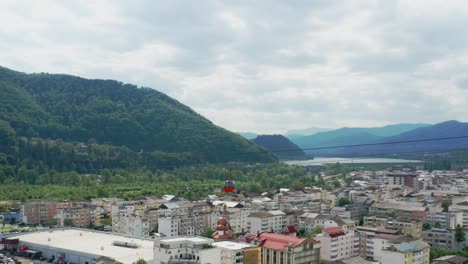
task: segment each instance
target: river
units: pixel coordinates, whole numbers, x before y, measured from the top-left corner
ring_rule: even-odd
[[[317,157],[310,160],[295,160],[285,161],[286,164],[297,165],[308,166],[312,165],[313,166],[328,164],[334,164],[338,162],[341,163],[351,163],[366,164],[389,163],[420,163],[423,161],[417,160],[394,159],[390,158],[368,158],[364,157],[356,158],[334,157]]]

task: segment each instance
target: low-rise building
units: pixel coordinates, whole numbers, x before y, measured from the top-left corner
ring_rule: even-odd
[[[420,238],[421,236],[422,225],[422,221],[418,220],[411,220],[394,218],[390,218],[373,216],[364,217],[364,226],[380,228],[384,229],[397,230],[402,234],[410,234],[416,238]]]
[[[127,236],[134,237],[148,237],[150,233],[150,229],[148,220],[145,216],[140,213],[142,212],[138,210],[131,214],[122,212],[117,214],[113,216],[112,221],[112,231],[116,233],[123,234]]]
[[[457,243],[455,237],[455,230],[442,229],[438,228],[433,228],[428,230],[422,231],[422,237],[431,247],[438,248],[453,250],[458,250],[464,247],[464,243]]]
[[[382,264],[408,263],[419,264],[429,264],[430,258],[430,245],[420,240],[417,240],[406,243],[394,244],[388,248],[382,251]]]
[[[449,211],[461,211],[463,216],[463,227],[468,228],[468,201],[464,201],[453,204],[449,207]]]
[[[275,211],[260,212],[252,214],[248,217],[250,225],[250,234],[255,234],[266,231],[271,232],[279,233],[285,230],[288,226],[286,214],[279,210],[273,210]]]
[[[433,228],[436,223],[440,224],[440,228],[449,229],[455,229],[458,225],[463,226],[463,212],[461,211],[450,211],[446,212],[438,211],[437,211],[428,212],[426,222],[429,223]]]
[[[89,208],[83,207],[71,207],[73,208],[69,208],[57,209],[57,213],[56,217],[57,221],[57,225],[60,227],[68,226],[79,227],[89,227],[91,223],[91,213]]]
[[[263,232],[258,235],[254,240],[254,244],[262,248],[262,264],[285,264],[289,263],[294,264],[316,264],[320,263],[320,242],[313,239],[295,237],[286,235]]]
[[[19,250],[20,247],[25,247],[32,252],[41,252],[42,256],[48,259],[59,259],[65,262],[79,264],[86,264],[97,263],[97,260],[104,257],[110,261],[106,263],[116,263],[131,264],[141,258],[148,263],[153,263],[153,257],[154,253],[153,249],[154,241],[152,240],[137,238],[131,238],[119,235],[89,230],[85,229],[70,228],[66,229],[50,230],[48,229],[43,231],[24,233],[19,234],[11,239],[16,240],[20,240],[13,250]]]
[[[231,241],[221,241],[213,243],[213,246],[217,247],[221,249],[221,257],[220,262],[216,262],[222,264],[227,264],[252,263],[259,264],[261,259],[260,248],[251,244],[243,243],[239,243]],[[245,254],[246,248],[248,252],[257,252],[257,254]]]
[[[209,264],[220,263],[221,257],[221,248],[213,246],[214,240],[209,238],[194,236],[189,236],[169,238],[164,237],[157,234],[155,237],[154,246],[154,264],[187,264],[191,263],[202,264]]]

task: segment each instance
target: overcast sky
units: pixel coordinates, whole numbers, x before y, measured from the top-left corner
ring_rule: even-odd
[[[468,121],[468,1],[432,1],[424,0],[390,1],[331,1],[194,1],[41,1],[2,1],[0,11],[0,65],[24,72],[66,73],[91,78],[114,79],[156,89],[178,99],[217,124],[233,131],[247,131],[261,133],[281,133],[291,129],[312,127],[373,126],[404,122],[421,122],[434,123],[452,119]]]

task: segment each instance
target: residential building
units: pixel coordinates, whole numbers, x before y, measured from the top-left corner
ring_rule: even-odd
[[[427,207],[420,203],[413,203],[402,201],[386,201],[384,202],[377,202],[372,204],[369,209],[369,214],[372,215],[384,216],[393,215],[397,216],[401,218],[411,219],[413,214],[416,212],[423,212],[427,210]]]
[[[21,211],[22,217],[22,222],[29,225],[52,225],[56,223],[57,208],[65,208],[70,206],[66,203],[59,203],[51,201],[31,201],[23,204]]]
[[[339,227],[330,227],[322,229],[322,234],[315,238],[320,241],[321,245],[320,255],[322,260],[329,261],[336,261],[352,257],[357,255],[357,252],[355,252],[354,230],[350,230],[346,231]]]
[[[439,223],[441,228],[448,229],[455,229],[458,225],[463,226],[463,212],[461,211],[451,211],[445,212],[439,211],[441,212],[428,212],[427,218],[426,220],[433,228],[436,223]]]
[[[265,232],[261,232],[254,240],[254,244],[262,248],[262,264],[288,264],[286,263],[295,264],[316,264],[320,263],[320,242],[313,239],[301,238],[285,235]]]
[[[421,236],[422,225],[422,221],[418,220],[411,220],[395,218],[391,218],[374,216],[370,216],[368,217],[364,217],[364,226],[381,228],[383,229],[398,230],[402,234],[410,234],[416,238],[420,238]]]
[[[57,213],[56,217],[57,221],[57,225],[60,227],[68,226],[79,227],[89,227],[91,223],[91,213],[89,208],[83,207],[73,207],[71,208],[67,208],[57,209]]]
[[[438,228],[433,228],[428,230],[422,231],[422,237],[431,247],[438,248],[453,250],[458,250],[464,247],[466,245],[463,243],[457,243],[455,239],[455,230],[451,230]]]
[[[158,220],[158,232],[163,235],[167,237],[178,237],[179,235],[179,217],[159,217]]]
[[[254,213],[249,216],[250,230],[250,234],[256,234],[260,232],[270,231],[272,232],[279,233],[286,229],[288,225],[287,220],[286,214],[278,209],[273,211],[263,212]]]
[[[216,263],[225,264],[253,263],[259,264],[261,260],[260,248],[251,244],[243,243],[239,243],[231,241],[219,241],[221,242],[216,242],[211,245],[221,249],[221,257],[220,262]],[[245,250],[253,248],[253,252],[257,251],[257,254],[245,254]]]
[[[348,207],[333,207],[330,211],[330,215],[335,216],[337,216],[343,218],[351,218],[351,211],[346,208]]]
[[[430,253],[430,245],[420,240],[417,240],[406,243],[394,244],[388,248],[382,251],[382,264],[408,263],[417,264],[429,264],[430,258],[429,251]]]
[[[213,245],[214,240],[209,238],[194,236],[188,236],[169,238],[157,234],[155,237],[154,246],[154,264],[187,264],[191,263],[196,264],[209,264],[220,263],[221,257],[221,249]]]
[[[387,174],[388,182],[389,185],[400,185],[407,186],[411,188],[415,191],[421,190],[420,189],[418,181],[418,174],[408,173],[401,172],[403,173],[389,173]]]
[[[370,260],[381,262],[382,260],[382,250],[386,249],[391,245],[397,243],[409,242],[415,239],[399,235],[399,230],[392,230],[369,227],[361,226],[357,226],[355,235],[359,240],[359,245],[356,249],[360,257]]]
[[[468,228],[468,201],[463,201],[461,202],[455,203],[449,207],[449,211],[461,211],[463,215],[463,227]]]
[[[323,228],[330,227],[340,227],[346,230],[353,229],[356,225],[355,221],[346,218],[342,219],[342,218],[336,216],[326,215],[314,213],[305,213],[299,216],[299,229],[304,229],[306,233],[311,233],[318,226]]]
[[[140,213],[142,212],[138,210],[131,214],[123,212],[113,216],[112,221],[112,231],[116,233],[123,234],[127,236],[134,237],[148,237],[150,233],[150,229],[148,220],[145,216]]]

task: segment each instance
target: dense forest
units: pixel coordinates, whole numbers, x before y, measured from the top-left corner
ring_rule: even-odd
[[[60,183],[53,179],[45,180],[41,175],[52,170],[58,172],[75,172],[79,174],[99,174],[102,169],[147,170],[152,171],[184,165],[237,161],[250,163],[263,162],[277,162],[276,158],[270,151],[251,142],[236,134],[215,125],[189,108],[164,94],[149,88],[141,88],[111,80],[90,80],[74,76],[51,74],[27,74],[0,67],[0,182],[22,182],[32,184],[42,183],[49,184]]]
[[[276,191],[283,187],[301,190],[308,186],[320,186],[327,189],[333,188],[323,181],[307,172],[306,168],[299,166],[292,166],[280,163],[262,164],[229,163],[223,166],[217,165],[206,165],[182,167],[168,170],[160,169],[154,171],[142,169],[131,171],[120,169],[103,169],[97,174],[80,174],[74,171],[60,172],[53,170],[39,172],[25,168],[20,168],[21,183],[13,183],[8,180],[0,185],[0,200],[56,199],[61,200],[79,200],[100,197],[115,197],[130,199],[151,195],[172,194],[189,199],[197,200],[214,193],[215,189],[221,190],[225,179],[230,178],[236,181],[238,191],[247,193],[251,192],[258,193],[266,191]],[[219,195],[225,195],[222,191]]]

